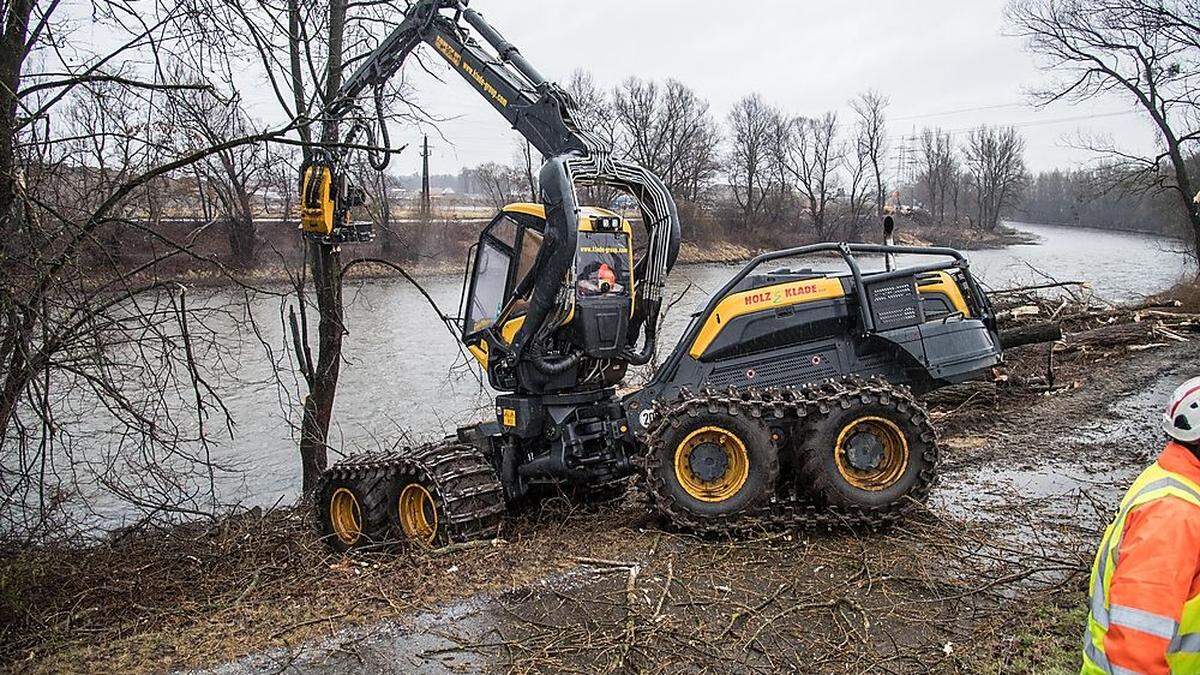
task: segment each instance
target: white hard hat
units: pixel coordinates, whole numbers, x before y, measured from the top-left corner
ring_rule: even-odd
[[[1164,415],[1163,424],[1167,434],[1178,441],[1185,443],[1195,443],[1200,441],[1200,377],[1188,381],[1179,388],[1172,396]]]

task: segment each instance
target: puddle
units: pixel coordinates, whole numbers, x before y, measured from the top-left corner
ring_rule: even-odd
[[[1025,457],[1014,466],[992,463],[946,472],[931,498],[932,507],[958,517],[991,519],[1025,537],[1033,527],[1030,523],[1045,518],[1052,522],[1081,517],[1097,524],[1105,517],[1092,504],[1114,504],[1143,467],[1151,463],[1162,449],[1164,436],[1159,426],[1161,407],[1177,385],[1175,376],[1161,377],[1139,391],[1121,398],[1099,411],[1093,421],[1047,438],[1008,438],[1006,444],[1035,443],[1043,448],[1044,461],[1035,464]],[[1038,517],[1015,522],[1010,513],[1017,503],[1024,509],[1033,508]]]

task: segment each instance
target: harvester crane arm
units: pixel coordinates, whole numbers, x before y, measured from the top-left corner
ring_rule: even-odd
[[[369,89],[375,89],[376,106],[380,103],[379,89],[401,69],[410,53],[426,42],[532,145],[547,159],[539,175],[540,191],[546,211],[546,247],[574,252],[579,213],[574,185],[605,185],[625,191],[638,201],[647,235],[646,253],[636,265],[637,313],[631,326],[631,346],[644,325],[647,343],[639,353],[630,349],[627,358],[634,363],[646,363],[651,356],[665,279],[677,258],[681,231],[675,203],[662,179],[637,164],[612,157],[612,148],[576,124],[573,100],[561,87],[547,80],[465,0],[419,0],[410,6],[403,21],[360,65],[344,83],[325,113],[336,120],[356,107],[356,100]],[[534,337],[555,306],[561,285],[573,262],[571,255],[553,255],[552,251],[541,257],[546,262],[535,283],[526,321],[511,345],[518,357],[528,341]],[[489,52],[472,34],[472,29],[493,50]]]

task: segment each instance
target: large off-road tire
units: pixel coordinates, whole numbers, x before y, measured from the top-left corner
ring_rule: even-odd
[[[749,411],[697,400],[673,408],[654,432],[646,465],[646,477],[655,508],[676,526],[696,530],[720,529],[719,523],[736,521],[740,515],[753,509],[773,494],[779,474],[779,452],[772,440],[772,432],[766,421],[749,415]]]
[[[822,402],[819,409],[809,414],[793,446],[798,455],[793,459],[798,469],[798,489],[807,492],[818,503],[847,515],[866,516],[873,521],[892,519],[906,508],[924,501],[935,479],[938,450],[936,435],[925,410],[906,390],[872,382],[854,383]]]
[[[400,542],[433,548],[497,538],[505,508],[504,492],[493,467],[477,449],[449,440],[410,451],[399,459],[387,515],[393,537]]]
[[[326,472],[314,493],[314,498],[318,516],[318,524],[323,540],[336,551],[344,553],[348,551],[379,547],[385,544],[390,536],[388,512],[391,492],[391,473],[385,469],[335,467]]]

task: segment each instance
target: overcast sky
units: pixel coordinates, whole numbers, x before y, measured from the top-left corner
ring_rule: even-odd
[[[1109,135],[1131,149],[1152,147],[1153,133],[1127,100],[1113,99],[1081,106],[1059,105],[1042,109],[1031,108],[1026,91],[1047,79],[1020,39],[1005,35],[1004,0],[860,0],[856,2],[761,0],[751,3],[705,0],[473,0],[475,6],[549,78],[564,82],[575,69],[589,69],[600,84],[611,87],[630,75],[655,79],[677,78],[706,97],[721,122],[734,100],[754,91],[793,114],[814,115],[836,108],[848,119],[847,100],[870,87],[891,97],[889,113],[893,149],[903,145],[902,137],[924,126],[940,126],[961,141],[966,130],[981,123],[1017,125],[1028,142],[1027,164],[1033,171],[1078,165],[1093,156],[1072,147],[1080,133]],[[432,171],[440,174],[489,161],[512,162],[517,138],[501,118],[456,74],[442,83],[408,69],[421,103],[436,115],[456,118],[439,126],[444,138],[433,137]],[[394,174],[419,170],[419,154],[411,151],[393,165]],[[416,146],[420,131],[411,127],[392,131]]]

